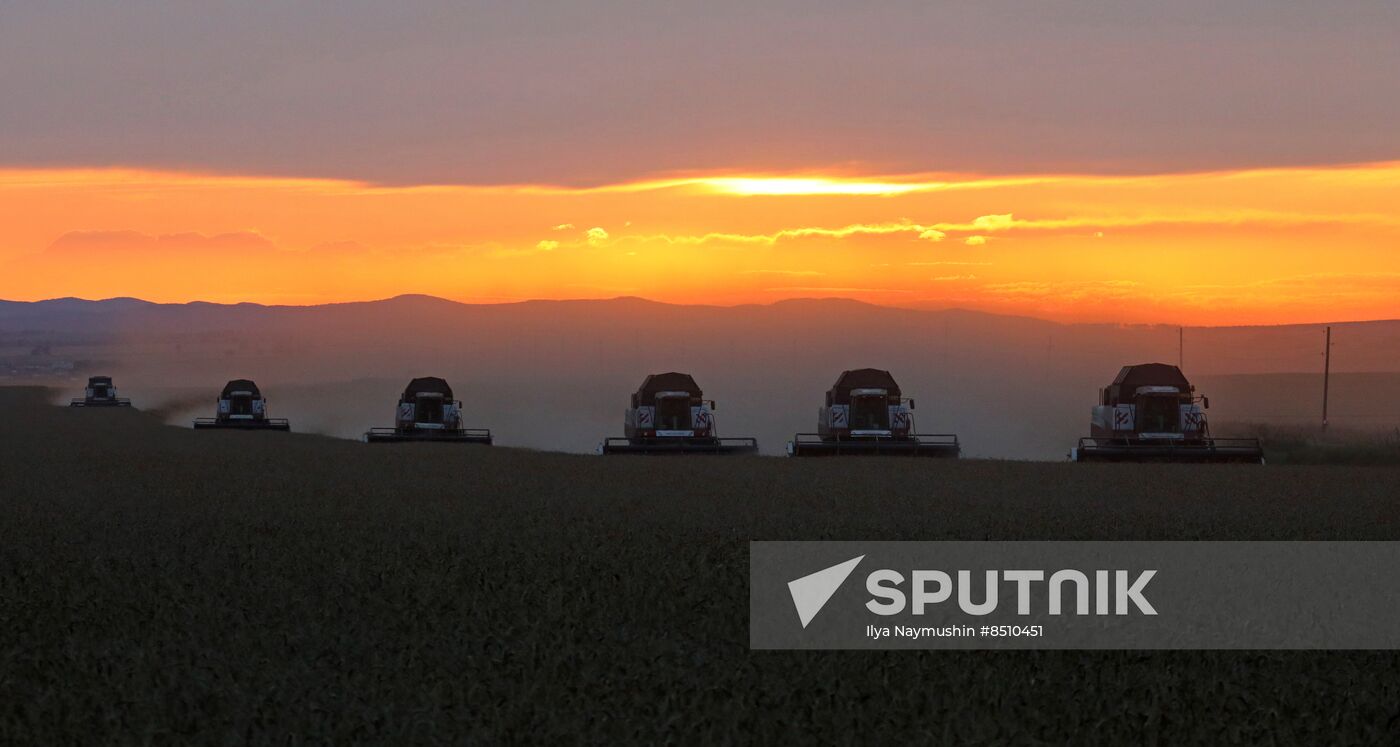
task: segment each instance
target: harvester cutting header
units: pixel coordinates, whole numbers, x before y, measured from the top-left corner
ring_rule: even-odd
[[[372,443],[427,441],[492,445],[491,431],[487,429],[467,429],[462,426],[462,403],[454,398],[453,391],[444,379],[436,377],[420,377],[411,380],[400,397],[396,408],[395,425],[391,428],[371,428],[365,435],[365,441]]]
[[[267,417],[267,402],[254,382],[246,379],[230,380],[219,394],[215,418],[199,418],[194,421],[194,429],[231,429],[289,431],[289,422],[285,419]]]
[[[89,378],[83,398],[75,398],[70,401],[70,407],[128,407],[132,404],[129,399],[117,397],[117,388],[113,385],[111,376],[93,376]]]
[[[632,394],[630,406],[624,413],[624,438],[606,438],[599,448],[602,454],[733,454],[756,453],[758,449],[756,439],[751,437],[719,438],[714,416],[715,402],[704,399],[702,391],[691,375],[676,372],[647,375],[637,391]]]
[[[900,387],[888,371],[868,368],[843,371],[826,395],[825,404],[818,410],[818,433],[798,433],[787,447],[791,456],[831,456],[876,455],[920,456],[954,458],[960,455],[960,445],[955,434],[918,434],[914,432],[914,400],[903,397]]]
[[[1158,363],[1124,366],[1111,384],[1100,390],[1099,402],[1091,412],[1091,437],[1081,439],[1070,455],[1074,461],[1263,462],[1260,440],[1253,438],[1214,439],[1210,434],[1205,412],[1209,405],[1208,398],[1196,396],[1194,387],[1176,366]]]

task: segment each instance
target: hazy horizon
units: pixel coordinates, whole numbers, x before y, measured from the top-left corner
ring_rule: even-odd
[[[906,310],[836,299],[728,307],[660,304],[631,300],[473,305],[420,298],[311,307],[67,303],[0,306],[0,372],[13,381],[46,379],[65,388],[59,401],[91,373],[113,374],[122,392],[177,425],[208,414],[217,388],[232,378],[254,378],[269,398],[273,415],[292,418],[293,429],[353,439],[369,427],[388,425],[399,390],[412,376],[446,377],[464,404],[468,427],[491,427],[499,444],[587,453],[604,437],[620,435],[626,399],[647,374],[673,370],[691,373],[717,405],[720,434],[758,437],[765,453],[778,453],[794,433],[814,430],[816,407],[841,370],[868,367],[888,369],[917,404],[916,421],[922,432],[959,434],[967,456],[1056,459],[1084,434],[1095,395],[1125,364],[1182,361],[1188,377],[1212,400],[1212,423],[1314,424],[1320,422],[1323,333],[1321,325],[1179,329],[1165,326],[1079,325],[975,312]],[[1400,421],[1400,320],[1333,325],[1332,422],[1338,427],[1385,429]]]

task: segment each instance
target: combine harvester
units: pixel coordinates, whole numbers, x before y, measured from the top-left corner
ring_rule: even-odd
[[[267,402],[254,382],[246,379],[230,380],[224,387],[217,401],[216,417],[211,418],[197,418],[194,422],[194,429],[224,429],[289,431],[289,420],[267,417]]]
[[[826,394],[825,404],[818,411],[818,433],[798,433],[787,447],[790,456],[858,456],[865,455],[957,458],[960,454],[960,445],[955,434],[914,434],[914,400],[902,397],[900,388],[888,371],[869,368],[844,371]]]
[[[674,454],[755,454],[758,450],[757,440],[751,437],[718,438],[714,414],[715,402],[704,400],[701,390],[689,374],[670,372],[648,375],[631,399],[631,407],[625,411],[624,427],[625,437],[605,439],[598,449],[601,454],[638,454],[651,455]]]
[[[75,398],[70,401],[70,407],[130,407],[131,403],[129,399],[117,397],[117,390],[113,384],[110,376],[91,376],[88,381],[83,398]]]
[[[492,445],[492,435],[488,429],[465,429],[461,423],[462,403],[454,399],[452,390],[444,379],[435,377],[422,377],[411,380],[398,401],[394,428],[372,428],[363,435],[367,443],[428,442],[462,443]]]
[[[1176,366],[1158,363],[1124,366],[1111,385],[1100,390],[1099,404],[1092,409],[1090,438],[1081,438],[1071,453],[1071,461],[1178,462],[1237,462],[1263,464],[1264,460],[1260,440],[1253,438],[1214,439],[1210,434],[1204,410],[1210,406],[1208,398],[1194,396],[1195,389]]]

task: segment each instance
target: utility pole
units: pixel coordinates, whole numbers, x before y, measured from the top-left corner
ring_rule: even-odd
[[[1184,368],[1184,327],[1179,325],[1178,354],[1178,369]]]
[[[1322,407],[1322,429],[1326,430],[1328,423],[1328,399],[1330,379],[1331,326],[1326,326],[1324,361],[1324,381]]]

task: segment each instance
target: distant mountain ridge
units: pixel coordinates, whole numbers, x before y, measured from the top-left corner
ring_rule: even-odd
[[[641,305],[658,308],[728,310],[823,306],[828,308],[838,306],[926,315],[955,315],[1024,320],[1062,327],[1112,327],[1177,329],[1179,325],[1164,323],[1060,322],[1032,316],[996,313],[955,307],[946,309],[933,310],[879,305],[843,297],[819,297],[784,299],[764,304],[713,305],[707,304],[680,304],[649,299],[638,296],[621,296],[603,299],[532,299],[502,302],[464,302],[426,294],[407,293],[385,298],[312,304],[267,304],[249,301],[228,303],[198,300],[186,302],[157,302],[131,297],[96,299],[65,297],[35,301],[19,301],[0,299],[0,311],[16,311],[22,309],[101,312],[113,310],[191,308],[254,309],[299,311],[356,307],[401,306],[472,309],[494,309],[528,306],[558,306]],[[1319,328],[1327,326],[1379,325],[1400,324],[1400,318],[1268,325],[1188,325],[1185,329],[1204,330]]]

